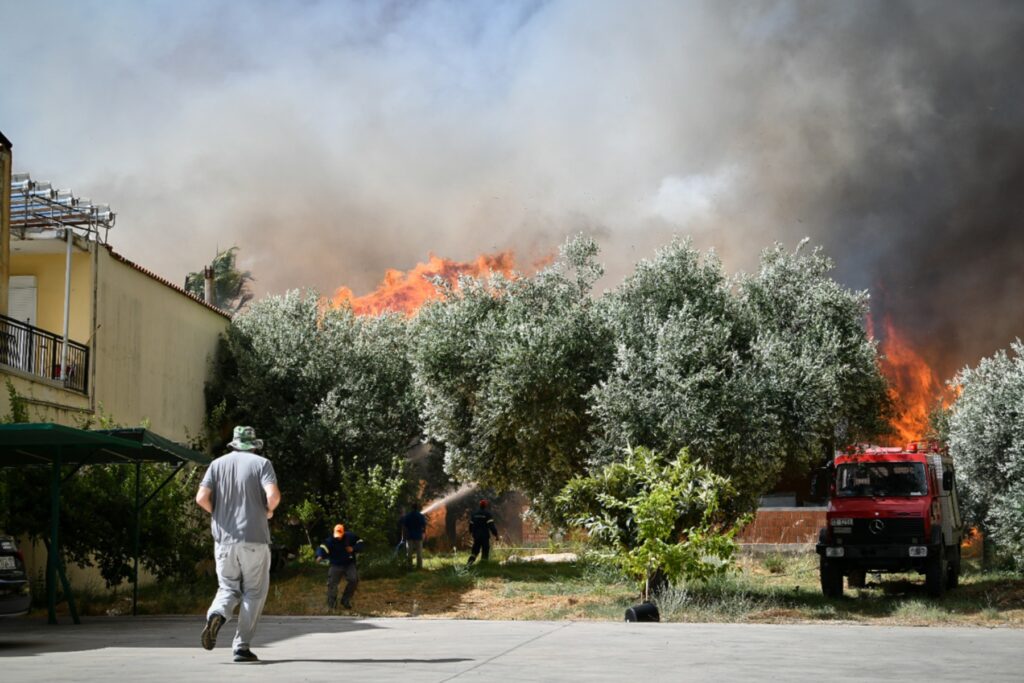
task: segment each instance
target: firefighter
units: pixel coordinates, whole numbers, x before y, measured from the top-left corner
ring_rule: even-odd
[[[414,553],[416,557],[416,569],[422,569],[423,563],[423,545],[425,532],[427,525],[427,517],[420,511],[418,506],[412,505],[400,520],[402,540],[398,547],[404,546],[410,564]]]
[[[320,561],[329,563],[327,582],[327,608],[334,609],[337,603],[337,588],[343,575],[346,580],[346,585],[340,602],[347,610],[352,608],[351,601],[359,581],[355,555],[363,550],[364,543],[356,534],[345,530],[344,524],[337,524],[334,528],[333,537],[326,539],[316,551],[316,556]]]
[[[466,566],[472,566],[476,560],[477,553],[482,553],[482,560],[487,561],[489,557],[490,545],[490,534],[497,540],[498,534],[493,517],[489,510],[489,503],[486,499],[479,501],[479,509],[471,515],[469,527],[473,537],[473,544],[471,553]]]

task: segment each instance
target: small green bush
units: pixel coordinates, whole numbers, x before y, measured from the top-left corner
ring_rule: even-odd
[[[786,558],[782,555],[778,553],[774,553],[767,556],[763,559],[762,563],[766,570],[773,574],[781,574],[785,572],[787,564]]]

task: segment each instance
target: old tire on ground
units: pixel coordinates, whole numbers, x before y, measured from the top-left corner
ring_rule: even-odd
[[[660,617],[659,611],[656,605],[650,602],[646,602],[628,608],[625,612],[625,622],[660,622]]]
[[[849,588],[864,588],[866,583],[866,572],[863,570],[858,570],[850,570],[847,581]]]
[[[955,546],[951,546],[949,554],[949,562],[946,585],[947,589],[953,589],[958,587],[961,568],[961,547],[959,543]]]
[[[926,568],[926,588],[929,595],[933,597],[942,597],[947,587],[949,563],[946,558],[945,546],[939,544],[936,556],[928,558]]]
[[[819,570],[821,587],[823,595],[827,597],[834,598],[842,597],[843,593],[843,575],[841,569],[833,564],[831,564],[824,558],[822,557]]]

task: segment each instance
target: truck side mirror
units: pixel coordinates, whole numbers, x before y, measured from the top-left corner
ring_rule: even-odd
[[[953,472],[948,470],[943,472],[942,485],[943,491],[952,491],[953,487]]]

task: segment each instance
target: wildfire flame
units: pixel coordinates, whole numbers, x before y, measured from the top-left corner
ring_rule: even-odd
[[[429,254],[429,261],[415,265],[411,270],[404,272],[394,269],[387,270],[383,282],[372,292],[363,296],[357,296],[347,287],[339,287],[331,299],[331,303],[335,308],[348,304],[357,315],[378,315],[385,312],[398,312],[411,315],[427,302],[440,296],[432,281],[436,276],[456,287],[460,276],[487,277],[498,273],[512,278],[514,271],[514,258],[511,250],[497,253],[484,254],[469,262],[459,262]]]
[[[890,384],[890,395],[895,405],[895,414],[890,422],[900,445],[923,438],[929,426],[929,414],[938,402],[947,407],[956,393],[944,384],[918,351],[913,348],[903,334],[897,330],[887,315],[883,321],[883,334],[879,344],[882,372]],[[868,333],[874,338],[874,326],[869,318]]]

